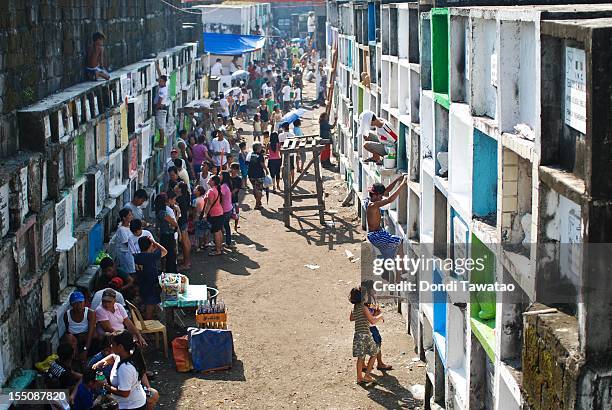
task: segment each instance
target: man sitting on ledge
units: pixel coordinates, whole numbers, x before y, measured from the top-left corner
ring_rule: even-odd
[[[403,241],[401,237],[391,234],[382,228],[381,219],[382,221],[381,208],[394,201],[399,195],[401,191],[407,184],[407,177],[400,175],[386,187],[380,183],[376,183],[369,188],[369,197],[364,200],[364,207],[366,208],[367,236],[368,241],[379,250],[385,259],[393,259],[398,255],[403,258]],[[401,179],[401,183],[395,189],[395,187]]]
[[[93,44],[89,47],[87,55],[86,78],[91,81],[96,81],[99,77],[108,80],[110,77],[108,73],[104,68],[104,42],[106,38],[101,32],[97,32],[92,35]]]
[[[395,149],[398,138],[397,134],[392,128],[388,121],[376,117],[372,111],[363,111],[359,117],[359,124],[358,135],[362,135],[365,142],[363,148],[368,152],[372,153],[372,157],[363,161],[366,162],[375,162],[379,165],[382,165],[381,157],[385,156],[388,153],[395,153]],[[376,136],[370,133],[371,126],[376,128]]]

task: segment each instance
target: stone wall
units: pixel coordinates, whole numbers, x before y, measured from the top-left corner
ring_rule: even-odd
[[[575,317],[560,312],[552,313],[547,313],[548,307],[537,303],[531,307],[530,312],[524,318],[524,337],[522,358],[523,368],[523,387],[526,399],[530,407],[534,409],[568,408],[576,408],[578,399],[577,394],[577,387],[584,371],[584,359],[579,351],[578,328],[578,322]]]
[[[142,59],[152,53],[195,39],[193,30],[182,30],[182,21],[196,21],[189,15],[181,12],[157,0],[8,0],[0,15],[0,158],[10,155],[19,149],[15,111],[59,90],[84,80],[84,65],[87,47],[94,32],[101,31],[107,35],[106,54],[110,68],[118,68]],[[178,0],[170,0],[171,3],[179,4]]]

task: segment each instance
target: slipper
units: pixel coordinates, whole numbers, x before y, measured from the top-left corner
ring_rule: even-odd
[[[214,257],[215,256],[220,256],[222,255],[222,251],[221,253],[214,252],[210,252],[209,251],[208,256]]]
[[[367,376],[364,376],[363,380],[360,382],[357,383],[360,384],[375,383],[376,381],[376,379],[375,379],[371,377],[370,376],[370,380],[366,379]]]
[[[377,370],[382,371],[388,371],[393,370],[393,366],[392,365],[388,365],[384,367],[379,366],[378,365]]]

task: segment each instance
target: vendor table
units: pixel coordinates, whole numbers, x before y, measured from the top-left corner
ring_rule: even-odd
[[[165,313],[166,325],[168,332],[173,332],[175,327],[175,310],[180,310],[192,312],[197,308],[198,302],[208,300],[215,300],[219,293],[218,289],[204,285],[192,285],[188,285],[185,293],[179,294],[177,300],[166,300],[161,303],[161,305]]]

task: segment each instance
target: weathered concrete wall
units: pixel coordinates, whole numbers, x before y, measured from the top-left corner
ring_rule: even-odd
[[[22,126],[19,133],[16,111],[61,90],[84,81],[84,65],[88,46],[93,32],[100,31],[106,34],[106,63],[114,70],[198,38],[196,31],[182,29],[182,21],[195,21],[192,15],[185,14],[156,0],[5,0],[0,15],[0,385],[6,384],[19,368],[31,368],[33,363],[51,353],[59,342],[53,305],[59,305],[67,299],[71,289],[66,285],[77,283],[77,273],[84,272],[91,261],[89,244],[95,243],[90,232],[74,232],[81,241],[65,252],[55,253],[57,242],[55,202],[61,199],[60,188],[79,199],[78,175],[73,161],[80,156],[72,137],[47,149],[32,143],[27,147],[25,143],[45,135]],[[65,214],[72,216],[79,229],[88,228],[87,224],[80,224],[85,212],[75,205],[75,212],[64,210]],[[94,150],[84,150],[91,155],[84,162],[81,171],[96,162],[105,164]],[[102,115],[110,105],[118,106],[117,100],[111,103],[100,97],[111,97],[109,93],[98,95]],[[92,136],[86,143],[95,148],[102,139]],[[44,152],[24,152],[26,148]],[[89,124],[93,134],[95,125]],[[178,0],[167,0],[178,5]]]
[[[584,359],[580,353],[579,342],[578,322],[576,318],[560,312],[539,314],[535,313],[524,317],[524,335],[522,359],[523,365],[523,386],[527,402],[532,409],[567,408],[577,408],[577,389],[584,370]],[[543,310],[548,307],[540,304],[534,304],[530,310],[534,311]]]
[[[182,22],[195,20],[190,16],[155,0],[5,0],[0,15],[0,158],[9,155],[18,149],[17,129],[14,111],[59,90],[84,80],[84,66],[87,48],[93,32],[101,31],[107,35],[106,55],[109,66],[117,69],[164,49],[193,40],[194,30],[182,30]],[[170,0],[171,3],[180,4],[175,0]]]

